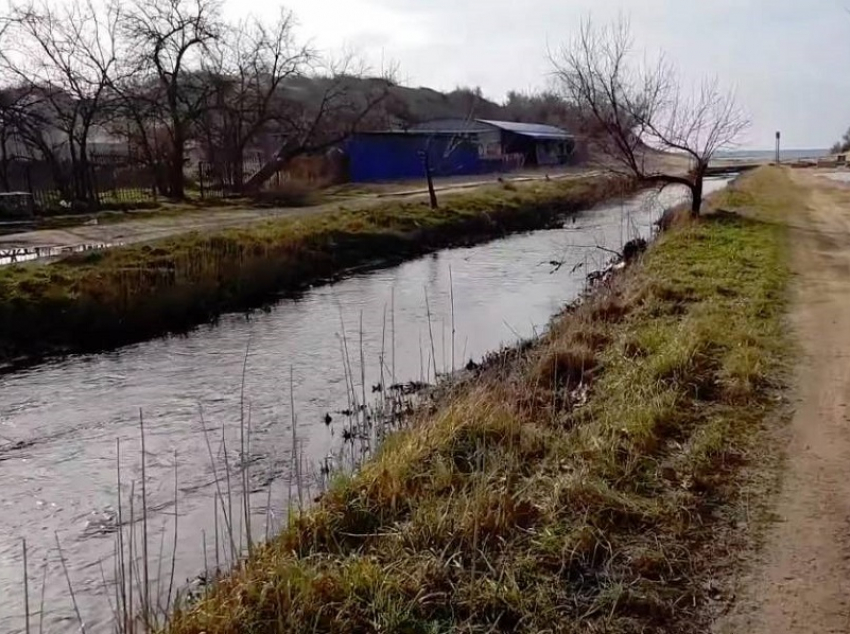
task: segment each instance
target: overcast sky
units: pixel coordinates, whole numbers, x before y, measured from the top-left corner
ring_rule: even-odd
[[[302,36],[324,50],[355,49],[376,69],[383,59],[397,61],[404,84],[445,90],[460,86],[480,86],[486,96],[500,101],[509,90],[532,90],[547,86],[547,50],[568,39],[586,15],[592,15],[595,21],[609,21],[624,11],[630,18],[637,45],[651,52],[663,51],[691,81],[714,75],[735,90],[754,121],[743,146],[749,148],[770,148],[775,130],[782,130],[786,148],[817,148],[830,146],[850,124],[850,23],[849,0],[643,0],[639,2],[622,0],[289,0],[284,4],[297,15]],[[226,0],[228,14],[238,16],[254,3],[237,0]],[[278,10],[269,2],[260,10],[271,17]]]

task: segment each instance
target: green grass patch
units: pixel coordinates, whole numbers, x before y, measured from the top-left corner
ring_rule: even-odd
[[[444,247],[488,239],[512,232],[545,227],[564,215],[626,192],[629,186],[607,178],[564,182],[540,182],[507,193],[496,188],[447,197],[437,211],[420,202],[392,203],[365,209],[338,211],[263,222],[244,228],[185,235],[148,244],[123,247],[71,257],[49,265],[20,265],[0,268],[0,361],[70,350],[96,350],[188,328],[212,320],[224,312],[258,306],[285,291],[297,291],[352,267],[378,261],[397,261]]]
[[[752,474],[771,451],[768,417],[782,383],[785,354],[786,231],[780,220],[796,211],[801,200],[779,169],[753,172],[713,204],[747,214],[716,213],[665,234],[640,261],[577,309],[555,320],[549,335],[508,370],[492,371],[393,438],[359,474],[338,483],[321,502],[214,587],[200,602],[174,615],[170,634],[219,634],[289,632],[707,632],[712,578],[747,531],[741,496]]]

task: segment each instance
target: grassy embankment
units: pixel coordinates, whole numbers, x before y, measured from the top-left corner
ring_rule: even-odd
[[[432,211],[424,202],[392,203],[361,210],[347,210],[265,222],[245,228],[202,234],[191,234],[146,245],[135,245],[76,256],[48,265],[23,265],[0,268],[0,363],[24,356],[35,356],[70,350],[97,350],[174,331],[180,331],[211,320],[226,311],[258,306],[284,291],[296,291],[355,266],[383,260],[399,260],[458,243],[471,243],[511,232],[545,227],[562,216],[625,192],[625,184],[606,179],[532,183],[510,190],[499,188],[446,197],[440,209]]]
[[[550,334],[530,351],[486,375],[406,431],[395,435],[357,476],[337,483],[322,501],[186,613],[176,615],[170,634],[302,632],[584,632],[707,631],[705,620],[718,587],[710,580],[746,540],[754,509],[747,500],[772,452],[770,418],[782,380],[786,335],[783,324],[787,274],[785,232],[782,224],[720,214],[682,225],[660,239],[640,261],[578,308],[556,319]],[[799,197],[779,170],[753,172],[713,203],[727,209],[746,208],[761,218],[794,212]]]

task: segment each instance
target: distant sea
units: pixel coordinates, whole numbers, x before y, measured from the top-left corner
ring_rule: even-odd
[[[758,161],[771,160],[775,158],[775,150],[739,150],[735,151],[718,152],[715,156],[721,158],[740,160],[747,160]],[[789,149],[787,150],[781,150],[780,155],[781,160],[786,161],[791,161],[810,158],[813,159],[830,155],[830,149]]]

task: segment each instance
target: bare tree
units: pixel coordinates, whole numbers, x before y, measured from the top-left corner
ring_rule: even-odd
[[[626,173],[642,181],[662,185],[679,184],[689,188],[692,197],[691,212],[696,215],[700,213],[703,191],[703,182],[712,158],[719,149],[732,146],[750,122],[736,103],[733,93],[722,91],[717,80],[706,81],[691,94],[685,92],[673,69],[662,56],[655,64],[635,63],[633,41],[628,22],[622,19],[611,26],[597,29],[589,20],[584,23],[578,36],[552,57],[556,76],[566,97],[580,108],[598,127],[594,135],[598,149],[609,159],[615,170]],[[658,151],[678,154],[690,160],[690,170],[666,167]]]
[[[149,155],[155,156],[154,144],[160,138],[159,129],[164,131],[169,146],[163,151],[167,168],[165,176],[166,193],[173,198],[183,198],[185,194],[185,167],[187,145],[207,103],[212,84],[202,69],[202,59],[220,36],[223,28],[218,0],[134,0],[125,13],[121,27],[132,84],[117,87],[125,108],[138,130]]]
[[[0,186],[5,192],[10,190],[10,178],[9,169],[14,156],[15,150],[12,146],[16,140],[17,126],[16,122],[21,100],[19,92],[5,85],[0,91]],[[0,48],[6,44],[6,34],[9,29],[9,22],[0,25]]]
[[[322,152],[339,144],[358,130],[371,127],[370,118],[381,116],[379,106],[387,99],[394,84],[393,71],[385,71],[381,77],[369,78],[367,69],[352,56],[347,56],[340,61],[323,62],[314,59],[309,73],[299,74],[281,83],[276,102],[274,133],[281,141],[273,157],[245,182],[246,191],[256,191],[276,173],[282,169],[293,159],[302,155]]]
[[[474,139],[475,135],[474,128],[477,106],[483,98],[479,89],[478,98],[467,103],[467,113],[460,127],[448,136],[435,133],[429,135],[420,154],[426,179],[430,208],[435,209],[440,207],[434,182],[435,160],[437,164],[436,169],[441,170],[447,160],[451,158],[457,150],[465,146],[474,145]]]
[[[117,6],[102,14],[91,1],[54,6],[44,0],[12,6],[10,24],[13,35],[3,49],[2,60],[4,74],[13,79],[15,100],[8,112],[14,116],[16,131],[52,165],[58,176],[60,161],[70,164],[70,191],[63,192],[76,200],[96,204],[97,199],[92,178],[89,147],[95,126],[106,117],[110,97],[108,89],[116,62],[116,34],[120,13]],[[59,178],[60,189],[68,184],[64,178]]]
[[[112,135],[126,141],[128,158],[144,166],[152,175],[156,191],[166,194],[169,190],[168,179],[168,163],[170,156],[171,139],[166,126],[163,122],[165,111],[159,98],[162,93],[160,85],[148,78],[140,79],[131,75],[115,82],[112,86],[112,91],[115,96],[115,115],[108,123],[108,128]]]
[[[282,95],[285,82],[306,72],[315,55],[308,47],[298,44],[294,36],[294,19],[290,12],[282,11],[277,21],[270,26],[256,18],[246,19],[228,28],[220,40],[210,46],[210,53],[205,59],[204,66],[214,88],[208,96],[208,103],[199,123],[209,160],[222,169],[237,191],[241,190],[244,179],[244,156],[247,147],[262,135],[271,133],[277,120],[287,112],[286,104],[282,103]]]

